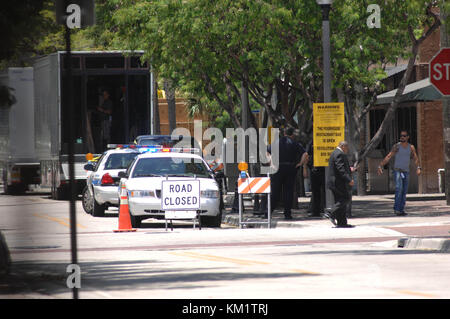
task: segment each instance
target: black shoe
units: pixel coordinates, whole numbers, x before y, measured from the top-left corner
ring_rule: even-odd
[[[334,218],[332,217],[330,212],[325,212],[323,215],[323,217],[329,219],[331,223],[335,226],[337,225],[337,224]]]
[[[285,215],[284,219],[287,220],[291,220],[294,218],[289,214],[290,215]]]
[[[344,225],[337,225],[336,228],[352,228],[356,227],[354,225],[346,224]]]
[[[310,213],[306,216],[311,217],[321,217],[320,214]]]
[[[404,212],[396,211],[395,210],[395,214],[398,216],[407,216],[408,214]]]

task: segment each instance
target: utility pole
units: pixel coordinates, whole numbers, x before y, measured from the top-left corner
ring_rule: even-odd
[[[78,265],[77,244],[76,207],[76,192],[74,178],[75,174],[74,167],[74,148],[75,136],[73,120],[75,113],[73,99],[73,86],[72,65],[71,42],[71,29],[77,29],[95,24],[95,5],[94,0],[57,0],[55,8],[56,21],[65,26],[65,31],[64,35],[66,46],[65,58],[67,67],[66,68],[64,77],[65,85],[65,93],[63,96],[63,105],[66,111],[66,115],[65,122],[68,126],[69,136],[68,144],[69,180],[70,200],[69,205],[70,227],[71,259],[72,265]],[[79,299],[78,287],[73,286],[73,299]]]
[[[323,57],[323,88],[324,96],[323,103],[329,103],[332,101],[331,92],[331,63],[330,34],[330,26],[329,15],[331,7],[333,0],[315,0],[320,6],[322,10],[322,35]],[[330,189],[326,187],[325,194],[325,208],[331,208],[334,202],[333,194]],[[328,183],[328,172],[329,168],[327,165],[325,168],[325,185],[329,184]]]
[[[445,189],[446,199],[447,205],[450,205],[450,97],[443,96],[442,100],[443,112],[443,137],[444,157],[445,179]],[[443,23],[440,27],[441,48],[449,47],[449,35],[447,31],[447,24]],[[447,13],[445,10],[445,1],[443,1],[440,9],[441,21],[446,21]]]

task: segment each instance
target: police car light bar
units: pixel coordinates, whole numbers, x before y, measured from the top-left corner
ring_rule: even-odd
[[[120,149],[133,148],[137,148],[137,146],[133,144],[107,144],[107,148],[110,149]]]
[[[107,148],[110,149],[143,149],[141,148],[148,149],[160,149],[163,147],[160,145],[145,145],[127,144],[107,144]]]
[[[200,153],[200,149],[196,148],[169,148],[170,152],[188,153]]]
[[[139,150],[143,153],[149,152],[152,153],[200,153],[200,149],[196,148],[152,148],[148,149],[143,150],[145,151]]]
[[[200,149],[196,148],[172,148],[164,147],[161,145],[145,145],[125,144],[109,144],[106,146],[110,149],[135,149],[142,153],[146,153],[148,152],[152,153],[161,152],[168,152],[189,153],[200,153]]]

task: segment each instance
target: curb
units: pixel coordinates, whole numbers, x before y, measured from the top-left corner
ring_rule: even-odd
[[[419,249],[430,250],[434,250],[443,253],[450,253],[450,238],[440,237],[441,238],[421,237],[408,237],[406,238],[402,238],[398,239],[398,243],[397,247],[400,248]]]
[[[291,222],[290,221],[280,220],[272,218],[271,221],[271,228],[275,228],[279,227],[286,228],[301,228],[308,227],[310,226],[295,221]],[[239,227],[239,214],[233,214],[231,215],[224,215],[222,219],[222,223],[232,226]],[[260,218],[250,215],[243,215],[242,220],[246,222],[252,221],[256,221],[260,220],[262,221],[265,219]],[[250,224],[248,225],[243,225],[244,228],[267,228],[267,224]]]

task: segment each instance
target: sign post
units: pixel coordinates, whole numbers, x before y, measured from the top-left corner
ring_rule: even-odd
[[[76,218],[76,209],[75,204],[76,198],[74,176],[74,149],[75,135],[73,121],[74,116],[73,93],[73,86],[71,48],[71,29],[84,27],[95,23],[94,0],[56,0],[56,21],[65,26],[66,57],[65,85],[66,89],[63,104],[68,111],[65,123],[68,123],[69,138],[68,149],[69,175],[70,205],[70,218],[71,240],[71,255],[72,265],[77,265]],[[76,285],[73,288],[73,299],[78,299],[78,289]]]

